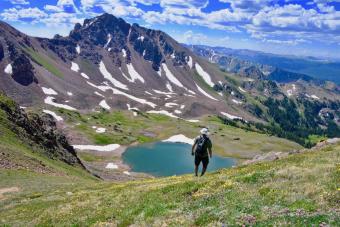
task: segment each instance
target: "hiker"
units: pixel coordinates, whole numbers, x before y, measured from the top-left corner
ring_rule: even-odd
[[[209,162],[209,155],[211,159],[212,157],[212,143],[208,136],[209,130],[206,128],[204,128],[200,130],[201,135],[197,137],[196,138],[192,147],[192,155],[195,155],[195,176],[198,176],[198,168],[201,162],[202,162],[203,166],[201,174],[202,177],[205,173]],[[209,153],[208,155],[208,151],[209,149]]]

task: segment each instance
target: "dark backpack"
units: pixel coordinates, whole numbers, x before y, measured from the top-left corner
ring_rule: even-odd
[[[206,155],[206,150],[204,148],[205,144],[208,139],[208,138],[203,137],[205,136],[200,136],[200,137],[197,142],[196,147],[195,153],[199,156],[203,156]]]

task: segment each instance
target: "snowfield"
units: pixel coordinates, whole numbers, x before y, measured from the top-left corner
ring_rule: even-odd
[[[175,135],[170,137],[170,138],[167,139],[162,141],[162,142],[166,142],[181,143],[186,143],[192,145],[193,145],[194,141],[194,139],[189,138],[182,134],[178,134],[180,135]]]
[[[124,84],[120,82],[114,78],[112,76],[108,71],[105,66],[105,65],[102,60],[100,63],[99,69],[104,78],[108,80],[116,87],[120,88],[124,90],[128,90],[127,86]]]
[[[198,74],[202,77],[207,84],[212,87],[214,86],[214,84],[211,79],[210,75],[205,71],[203,69],[197,62],[195,65],[195,69],[196,68]]]
[[[13,71],[12,65],[10,64],[9,64],[5,67],[4,72],[7,74],[12,75]]]
[[[54,112],[49,110],[45,110],[44,108],[43,112],[50,115],[57,121],[63,121],[63,118],[59,116]]]
[[[74,62],[71,62],[71,69],[72,71],[79,72],[80,68],[78,64]]]
[[[101,107],[107,110],[110,110],[112,108],[107,104],[106,100],[102,100],[99,104]]]
[[[168,68],[166,64],[164,63],[162,63],[162,68],[164,69],[166,77],[168,78],[170,82],[178,86],[179,87],[184,87],[182,83],[176,78]]]
[[[54,102],[55,98],[50,96],[46,97],[44,101],[45,103],[56,107],[65,109],[75,111],[73,110],[77,110],[77,109],[72,107],[68,105],[56,103]]]
[[[136,71],[132,64],[133,63],[131,63],[127,64],[127,66],[128,72],[131,78],[131,82],[135,82],[137,80],[142,81],[140,82],[145,83],[145,81],[143,77]]]
[[[108,152],[113,151],[119,148],[121,146],[118,144],[111,144],[107,145],[102,145],[104,146],[96,145],[73,145],[74,148],[78,150],[88,150],[97,151]]]
[[[199,91],[204,95],[209,98],[213,100],[218,101],[218,100],[213,97],[206,92],[200,87],[195,83],[196,86]]]
[[[54,90],[51,88],[41,87],[43,92],[45,93],[43,94],[50,95],[58,95],[58,93]]]

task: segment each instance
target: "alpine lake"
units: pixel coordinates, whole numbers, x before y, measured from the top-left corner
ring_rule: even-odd
[[[184,143],[160,142],[153,143],[149,143],[130,147],[124,152],[122,157],[125,164],[129,165],[131,167],[131,171],[136,172],[143,172],[157,177],[179,175],[193,173],[194,169],[194,156],[191,155],[191,145]],[[223,168],[229,168],[236,165],[236,159],[223,157],[213,154],[213,156],[210,160],[208,167],[207,172],[214,171]],[[201,171],[202,164],[201,163],[200,169]]]

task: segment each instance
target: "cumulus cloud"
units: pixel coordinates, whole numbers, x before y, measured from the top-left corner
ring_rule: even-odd
[[[42,18],[47,16],[47,14],[43,11],[36,7],[32,8],[22,8],[16,9],[18,8],[12,8],[6,9],[0,14],[3,19],[9,21],[17,21],[21,19],[37,19]]]
[[[149,25],[156,24],[165,24],[169,23],[192,26],[202,26],[212,29],[216,29],[231,32],[241,32],[246,34],[250,37],[261,41],[275,44],[292,45],[296,45],[313,40],[317,40],[321,42],[339,42],[340,38],[340,13],[334,6],[334,2],[340,2],[340,0],[313,0],[303,4],[298,1],[288,0],[281,1],[275,0],[219,0],[220,2],[227,3],[224,8],[212,11],[205,9],[209,4],[209,0],[91,0],[81,0],[77,1],[78,7],[73,0],[58,0],[55,5],[49,4],[45,5],[42,9],[36,7],[4,9],[0,15],[2,19],[10,21],[18,21],[22,19],[31,19],[33,23],[44,23],[48,25],[58,25],[73,26],[73,23],[81,21],[85,17],[97,16],[99,12],[105,12],[113,14],[118,17],[133,18],[143,22]],[[190,42],[199,42],[199,39],[204,40],[204,34],[195,33],[188,31],[183,37]],[[29,0],[7,0],[19,4],[27,4]],[[139,8],[140,4],[148,6],[157,5],[157,8],[147,7],[143,7]]]

